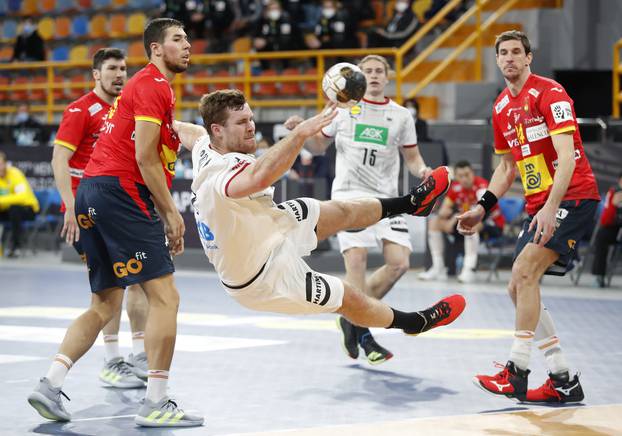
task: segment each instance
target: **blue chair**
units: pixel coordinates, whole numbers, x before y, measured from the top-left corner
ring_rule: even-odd
[[[20,12],[22,0],[9,0],[8,3],[8,11],[12,13],[15,13]]]
[[[505,252],[506,246],[513,250],[516,242],[516,234],[520,231],[525,203],[524,198],[514,197],[503,197],[499,199],[498,204],[506,223],[502,235],[498,237],[490,238],[484,242],[488,253],[492,258],[489,268],[489,272],[486,281],[490,282],[493,275],[499,280],[498,266]]]
[[[2,34],[3,38],[8,39],[12,39],[16,37],[17,35],[17,22],[13,20],[9,19],[8,19],[3,22],[2,30]]]
[[[81,37],[87,35],[89,28],[89,18],[85,15],[80,15],[73,18],[72,23],[71,30],[72,36],[77,37]]]
[[[59,46],[55,48],[54,48],[52,52],[52,60],[55,61],[65,61],[69,59],[69,56],[70,50],[69,46]]]
[[[93,10],[97,10],[108,7],[111,5],[111,0],[93,0],[92,4],[92,8]]]
[[[56,8],[55,8],[57,12],[65,12],[67,11],[75,8],[75,4],[74,0],[57,0],[56,4]]]
[[[39,203],[40,210],[33,221],[28,221],[24,223],[24,228],[29,234],[27,243],[27,247],[31,250],[33,254],[36,253],[38,235],[43,231],[50,232],[57,237],[63,223],[63,217],[60,213],[60,207],[62,202],[59,191],[53,187],[48,189],[36,190],[34,193]],[[55,239],[55,249],[60,249],[59,238]]]

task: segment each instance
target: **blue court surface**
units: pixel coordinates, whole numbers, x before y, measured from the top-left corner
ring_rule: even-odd
[[[329,435],[450,434],[523,435],[527,434],[622,435],[622,362],[622,339],[620,333],[622,309],[622,279],[616,276],[611,290],[572,286],[568,278],[544,278],[543,298],[555,320],[562,345],[573,371],[580,371],[586,398],[583,405],[568,407],[548,407],[517,404],[505,398],[491,397],[471,384],[474,374],[497,372],[492,361],[507,361],[514,324],[513,306],[506,294],[504,281],[485,284],[462,285],[456,282],[418,282],[414,269],[402,278],[385,300],[401,310],[418,310],[453,292],[462,292],[468,301],[464,314],[454,324],[414,338],[396,331],[376,330],[377,340],[396,355],[383,365],[371,366],[362,358],[354,362],[343,353],[333,315],[291,317],[247,311],[226,295],[214,274],[180,270],[175,278],[181,294],[177,346],[171,373],[170,392],[185,408],[201,410],[207,420],[204,427],[188,429],[144,429],[135,426],[133,419],[145,389],[123,390],[104,387],[97,378],[104,356],[101,336],[96,346],[73,367],[63,389],[71,399],[66,405],[74,420],[64,424],[45,421],[25,401],[40,376],[44,375],[69,323],[89,305],[90,294],[85,269],[80,265],[68,265],[46,256],[26,261],[0,260],[0,387],[2,394],[0,434],[126,435],[143,434],[172,435],[275,434]],[[539,386],[546,378],[543,359],[536,347],[533,352],[530,387]],[[123,353],[130,353],[129,322],[124,317],[120,339]]]

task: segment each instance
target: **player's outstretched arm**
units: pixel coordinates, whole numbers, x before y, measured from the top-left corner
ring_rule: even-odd
[[[321,113],[298,124],[291,133],[272,146],[266,153],[261,156],[238,176],[232,179],[227,190],[227,196],[234,198],[241,198],[266,189],[274,183],[287,171],[291,168],[305,141],[310,137],[316,134],[324,127],[330,124],[337,114],[335,103],[329,103]]]
[[[516,169],[513,158],[511,153],[502,154],[501,160],[494,172],[487,190],[491,192],[498,198],[502,197],[510,188],[516,176]],[[464,235],[471,235],[477,232],[477,225],[483,220],[485,213],[483,206],[478,203],[468,211],[458,216],[458,223],[457,230]]]
[[[208,134],[206,130],[203,126],[201,126],[191,123],[174,120],[173,123],[173,128],[177,133],[183,146],[190,151],[191,151],[198,139]]]
[[[327,137],[320,131],[314,135],[306,140],[303,146],[314,155],[322,155],[330,145],[333,141],[333,138]],[[300,115],[295,115],[290,117],[285,121],[284,125],[287,129],[292,130],[297,126],[305,120]]]

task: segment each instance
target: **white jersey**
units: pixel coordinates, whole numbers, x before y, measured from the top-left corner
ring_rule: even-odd
[[[329,126],[322,129],[324,136],[335,138],[336,152],[336,174],[332,187],[332,199],[342,199],[363,197],[372,195],[376,197],[394,197],[398,195],[399,159],[399,147],[415,147],[417,142],[414,120],[408,110],[387,98],[384,103],[375,103],[364,99],[350,109],[338,109],[338,115]]]
[[[193,174],[192,190],[194,194],[193,205],[201,242],[208,258],[225,284],[238,285],[248,282],[260,271],[274,249],[282,243],[286,236],[296,225],[296,219],[288,213],[276,207],[273,198],[274,187],[271,187],[247,197],[235,199],[228,197],[227,190],[230,182],[256,160],[248,154],[234,153],[221,154],[210,147],[210,141],[208,135],[197,140],[192,152]]]

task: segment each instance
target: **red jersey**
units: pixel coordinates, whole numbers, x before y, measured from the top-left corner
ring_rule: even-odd
[[[126,181],[134,182],[145,185],[135,157],[135,124],[136,120],[153,122],[160,126],[160,139],[157,148],[170,189],[175,169],[175,163],[180,142],[172,127],[175,101],[174,93],[168,81],[155,65],[150,63],[138,72],[128,81],[119,97],[117,97],[106,119],[98,142],[85,171],[85,177],[102,176],[115,176]]]
[[[622,191],[622,189],[618,186],[614,186],[609,189],[606,195],[605,201],[602,213],[600,219],[600,225],[604,227],[616,226],[622,223],[622,206],[616,207],[613,203],[613,198],[615,194]]]
[[[95,92],[91,91],[68,105],[63,114],[61,122],[55,138],[54,143],[67,148],[74,152],[69,161],[72,189],[74,197],[85,168],[92,154],[95,141],[97,140],[105,118],[111,106],[106,102],[97,96]]]
[[[455,181],[452,181],[446,196],[453,204],[458,213],[462,213],[467,211],[477,204],[478,201],[486,190],[489,184],[487,180],[478,176],[474,176],[472,188],[465,188],[459,183]],[[505,222],[505,220],[498,205],[495,205],[490,213],[489,218],[494,221],[495,225],[501,229],[503,229]]]
[[[525,194],[527,214],[533,215],[544,205],[551,189],[557,164],[557,155],[550,136],[573,131],[575,159],[576,166],[563,200],[600,199],[596,182],[591,168],[583,148],[572,100],[561,85],[554,81],[531,73],[518,96],[513,97],[507,87],[496,99],[493,109],[493,124],[495,152],[499,154],[512,153],[520,173]]]

